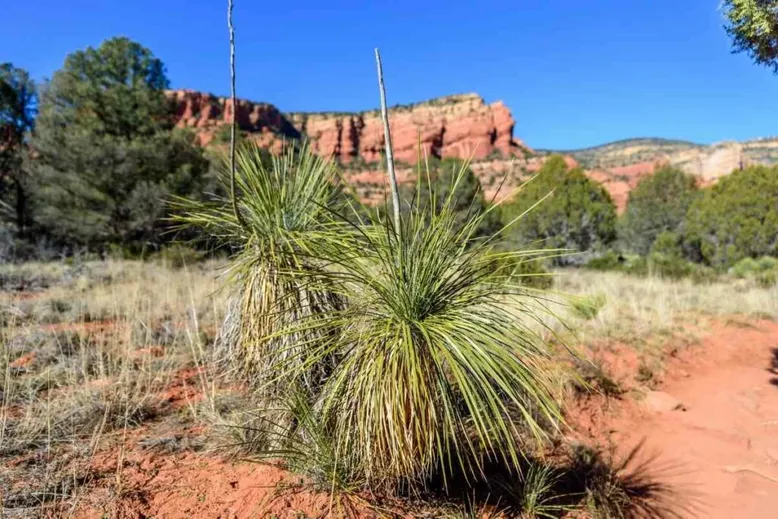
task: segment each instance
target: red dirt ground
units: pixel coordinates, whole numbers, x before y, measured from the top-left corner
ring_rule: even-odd
[[[661,463],[675,467],[664,476],[680,490],[681,499],[695,507],[697,517],[715,519],[734,518],[743,519],[776,517],[778,506],[778,324],[765,321],[752,324],[715,324],[698,344],[669,352],[659,390],[682,402],[682,409],[657,410],[647,405],[647,401],[626,396],[621,400],[592,398],[571,412],[576,437],[601,442],[613,442],[622,452],[644,441],[644,452],[658,454]],[[300,486],[301,478],[273,467],[246,462],[234,462],[189,451],[165,453],[141,447],[139,441],[147,432],[144,426],[127,434],[124,452],[115,447],[96,454],[92,466],[99,478],[79,508],[78,517],[234,518],[255,517],[300,518],[343,517],[342,511],[327,495]],[[624,348],[616,347],[610,363],[617,378],[636,371],[637,359]],[[171,400],[188,400],[195,372],[186,372],[171,389]],[[377,516],[358,505],[359,517]]]
[[[698,345],[688,347],[667,360],[665,379],[660,387],[663,399],[670,395],[671,406],[661,410],[648,406],[649,399],[635,402],[626,400],[615,402],[607,413],[582,421],[583,428],[589,436],[608,440],[626,450],[644,441],[644,452],[658,456],[658,462],[667,467],[666,480],[674,484],[696,509],[696,516],[713,519],[750,519],[778,517],[778,324],[764,321],[753,324],[716,325]],[[674,399],[682,405],[672,411]]]
[[[296,489],[295,485],[301,482],[300,478],[273,467],[252,463],[233,463],[216,458],[187,453],[179,455],[153,454],[137,449],[125,453],[120,474],[122,491],[118,495],[104,495],[103,506],[88,506],[76,516],[87,518],[99,518],[103,517],[132,518],[149,517],[179,519],[202,518],[255,518],[265,517],[290,518],[327,516],[330,504],[328,495]],[[118,457],[116,452],[96,457],[93,466],[95,470],[110,473],[116,472]],[[99,492],[89,496],[89,500],[100,500]],[[276,490],[285,484],[290,488],[285,491]]]

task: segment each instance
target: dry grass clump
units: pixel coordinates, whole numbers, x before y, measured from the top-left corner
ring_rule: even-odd
[[[0,329],[0,465],[0,492],[4,493],[3,506],[7,514],[55,514],[87,483],[90,458],[99,447],[104,436],[124,432],[139,425],[162,418],[174,411],[163,394],[179,371],[202,362],[203,333],[213,333],[222,314],[211,266],[202,265],[190,270],[172,271],[147,263],[107,261],[75,265],[51,265],[43,270],[54,274],[47,279],[47,288],[39,287],[32,291],[0,291],[0,305],[4,316]],[[22,267],[13,267],[14,271],[29,272]]]
[[[673,280],[648,277],[637,277],[620,273],[583,270],[566,270],[557,272],[555,289],[562,294],[573,294],[587,301],[597,298],[603,301],[595,315],[580,316],[575,308],[571,311],[565,309],[565,302],[560,297],[558,309],[575,328],[578,336],[584,343],[600,339],[610,339],[632,344],[652,338],[686,333],[699,319],[738,315],[759,319],[778,319],[778,285],[766,288],[756,283],[744,283],[725,278],[712,283],[699,284],[686,280]]]

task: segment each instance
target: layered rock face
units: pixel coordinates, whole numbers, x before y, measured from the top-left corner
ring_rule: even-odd
[[[415,164],[419,153],[419,146],[430,156],[481,159],[498,152],[504,155],[512,155],[526,146],[513,139],[514,121],[509,110],[501,101],[488,105],[476,93],[444,97],[407,107],[396,107],[389,110],[394,153],[397,160]],[[287,115],[293,125],[310,139],[316,151],[322,155],[333,156],[345,164],[357,158],[367,162],[379,161],[384,149],[384,138],[382,122],[378,110],[351,114],[293,113]]]
[[[284,138],[293,139],[300,139],[300,133],[275,106],[267,103],[258,103],[237,99],[237,109],[233,108],[232,99],[190,90],[167,91],[168,97],[174,105],[175,122],[177,126],[190,128],[196,131],[200,143],[205,146],[212,142],[218,131],[232,123],[234,116],[240,130],[250,133],[253,139],[270,148],[278,148],[282,143]]]
[[[177,126],[194,129],[202,145],[223,142],[234,116],[243,136],[278,154],[288,142],[307,138],[316,154],[333,158],[343,165],[345,174],[365,201],[377,203],[385,197],[385,176],[379,165],[384,149],[383,125],[378,110],[350,113],[283,113],[271,104],[239,100],[234,108],[230,99],[190,90],[176,90],[167,93],[172,102]],[[548,155],[535,152],[513,136],[515,122],[508,108],[500,101],[488,105],[477,93],[443,97],[408,106],[390,108],[390,120],[398,177],[401,182],[413,180],[419,148],[430,157],[471,159],[471,168],[479,178],[487,197],[498,200],[510,195],[519,184],[542,166]],[[651,174],[662,164],[677,166],[699,178],[702,185],[710,184],[737,169],[753,164],[778,164],[778,139],[771,138],[744,142],[729,142],[705,146],[689,142],[658,139],[632,139],[581,150],[563,152],[570,166],[581,165],[589,177],[605,186],[620,211],[626,206],[629,193],[643,176]]]
[[[188,90],[167,92],[175,105],[176,125],[195,129],[202,144],[208,144],[220,128],[232,122],[235,112],[239,128],[263,145],[276,149],[284,139],[308,138],[314,151],[324,156],[331,156],[345,164],[358,160],[368,163],[380,161],[384,147],[383,127],[378,110],[355,113],[282,113],[270,104],[239,100],[235,111],[230,99]],[[527,149],[523,143],[513,139],[514,121],[508,108],[500,101],[488,105],[476,93],[439,98],[407,107],[390,108],[390,116],[394,153],[398,161],[416,163],[420,146],[430,156],[442,158],[449,157],[478,160],[495,155],[512,156]]]

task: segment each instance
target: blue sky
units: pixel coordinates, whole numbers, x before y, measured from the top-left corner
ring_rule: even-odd
[[[658,136],[708,143],[728,139],[745,139],[778,134],[778,76],[751,63],[746,55],[732,55],[716,0],[558,0],[379,2],[331,0],[327,2],[236,0],[235,17],[238,48],[238,96],[273,103],[284,111],[347,111],[374,108],[378,101],[373,55],[375,45],[381,48],[390,104],[403,104],[452,93],[477,92],[488,101],[504,100],[516,118],[515,135],[536,148],[571,149],[629,137]],[[50,77],[68,53],[122,34],[143,43],[165,62],[172,87],[198,89],[220,94],[228,93],[228,53],[225,0],[30,0],[4,3],[0,23],[0,59],[28,69],[35,78]]]

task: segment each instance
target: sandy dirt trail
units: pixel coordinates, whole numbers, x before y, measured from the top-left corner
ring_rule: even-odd
[[[778,518],[778,325],[771,322],[760,322],[753,325],[718,326],[699,344],[669,360],[666,380],[659,389],[681,403],[683,408],[673,409],[672,398],[668,407],[641,413],[639,418],[625,418],[612,424],[612,439],[624,445],[634,445],[645,439],[645,452],[658,454],[658,466],[671,465],[665,477],[679,485],[685,498],[695,502],[696,517],[716,519],[732,518],[743,519]]]

